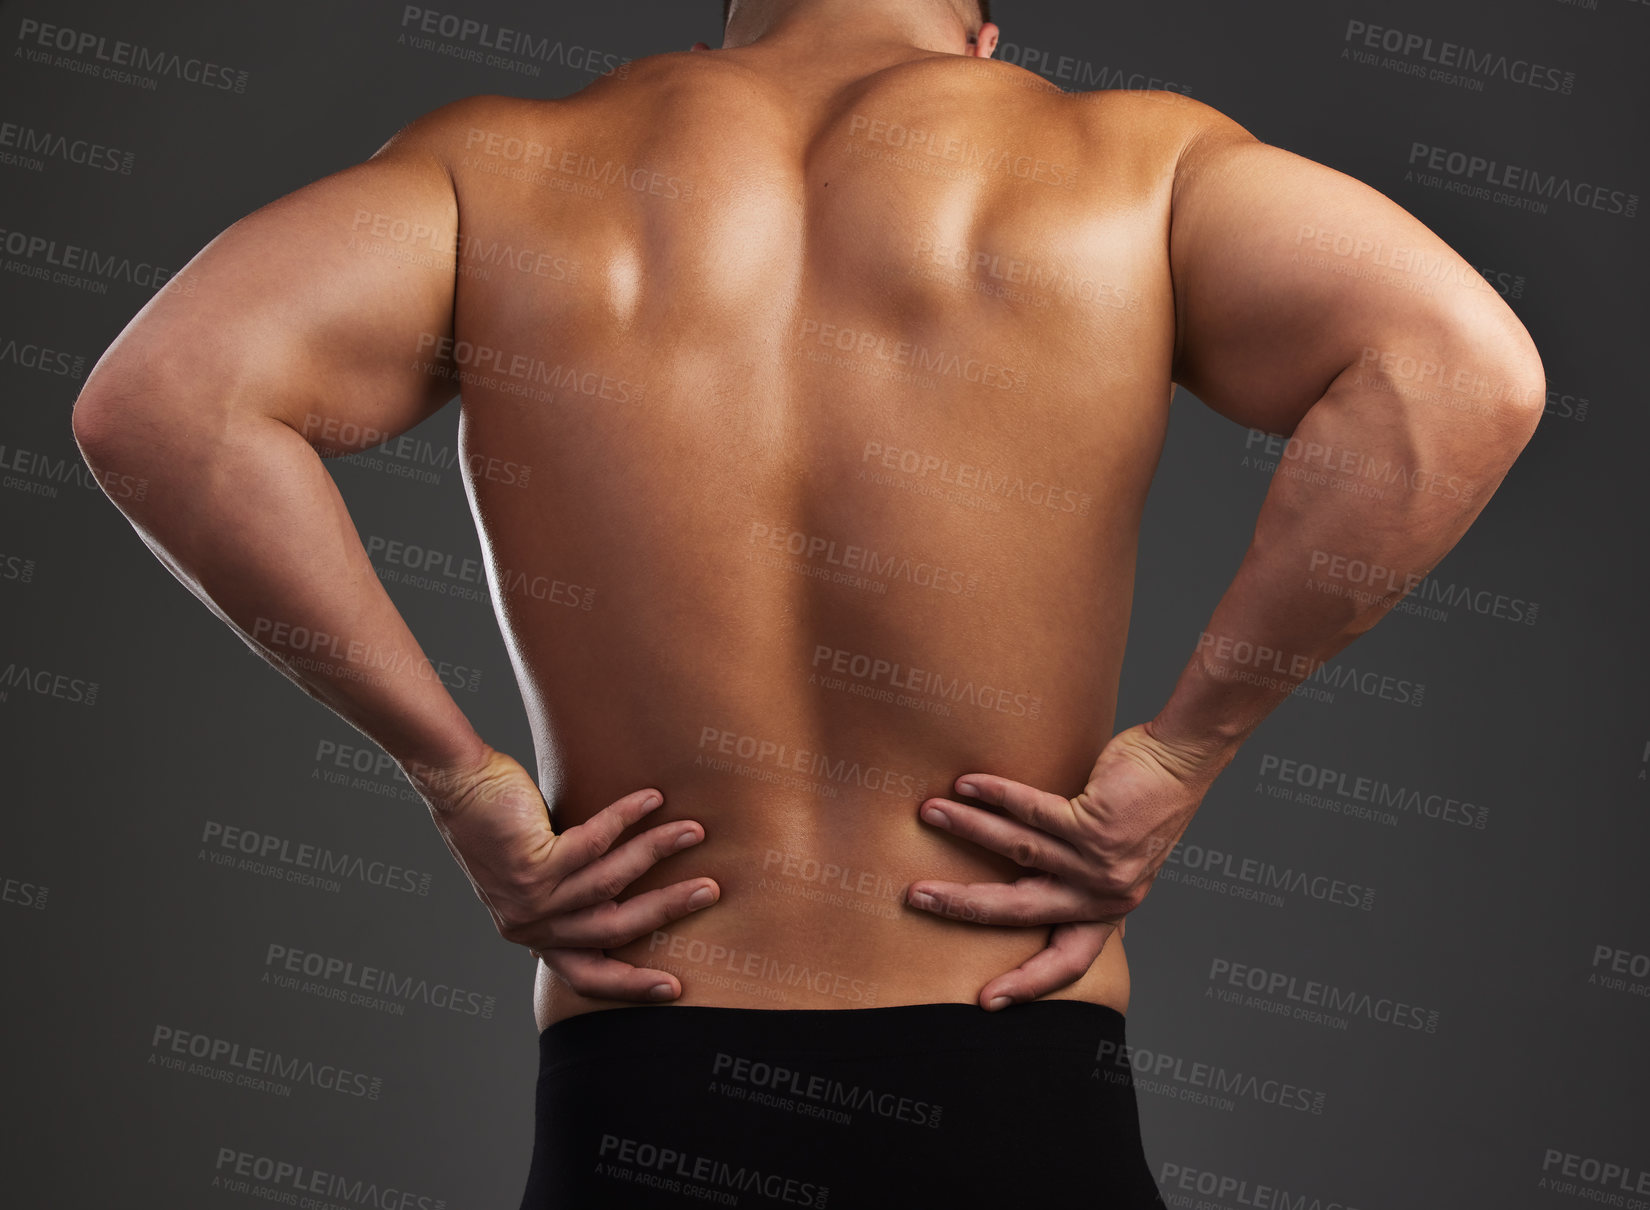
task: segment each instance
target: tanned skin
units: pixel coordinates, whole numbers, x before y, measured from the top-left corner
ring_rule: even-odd
[[[1430,570],[1483,508],[1539,419],[1545,380],[1532,341],[1491,288],[1425,226],[1367,185],[1262,142],[1211,107],[1169,92],[1066,93],[989,54],[998,33],[964,1],[797,0],[736,6],[725,47],[646,57],[562,100],[470,97],[420,117],[369,160],[303,187],[223,232],[144,308],[100,362],[75,409],[75,433],[94,468],[148,478],[146,499],[116,501],[167,566],[251,646],[400,760],[504,936],[541,954],[534,999],[539,1028],[570,1015],[639,1002],[822,1009],[1063,997],[1128,1009],[1129,971],[1119,928],[1237,747],[1313,665],[1332,656],[1395,604],[1303,590],[1314,551],[1356,556],[1408,578]],[[466,490],[536,746],[534,775],[475,735],[382,589],[323,461],[413,429],[458,395]],[[1342,454],[1321,476],[1283,459],[1242,565],[1159,714],[1118,734],[1114,717],[1143,505],[1162,449],[1176,382],[1230,420]],[[1419,292],[1358,274],[1353,239],[1399,248],[1435,288]],[[1349,488],[1375,463],[1415,470],[1375,495]],[[1257,677],[1232,652],[1284,652]],[[1445,367],[1419,382],[1402,366]]]

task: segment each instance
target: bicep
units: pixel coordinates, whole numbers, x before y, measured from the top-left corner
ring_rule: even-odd
[[[1249,427],[1289,433],[1338,376],[1353,365],[1402,350],[1433,364],[1471,369],[1528,335],[1484,279],[1437,235],[1383,194],[1336,170],[1256,140],[1223,117],[1183,153],[1174,189],[1169,253],[1178,309],[1175,379],[1220,414]]]
[[[450,177],[439,153],[441,125],[451,117],[439,110],[406,128],[367,161],[322,178],[255,211],[217,236],[174,277],[124,330],[86,383],[90,392],[103,377],[119,397],[122,382],[143,383],[146,396],[164,395],[173,418],[211,427],[250,413],[278,419],[308,437],[323,453],[370,447],[416,425],[451,399],[459,387],[445,358],[452,332],[458,209]]]

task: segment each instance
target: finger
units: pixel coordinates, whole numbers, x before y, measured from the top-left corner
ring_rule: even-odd
[[[1009,858],[1022,866],[1074,878],[1081,876],[1082,868],[1079,855],[1073,847],[1061,839],[1021,822],[998,815],[980,808],[943,799],[929,799],[922,804],[921,816],[924,821]]]
[[[997,1011],[1009,1004],[1029,1001],[1069,985],[1084,975],[1098,958],[1117,925],[1113,922],[1089,922],[1060,925],[1052,931],[1049,944],[1015,969],[991,981],[982,989],[979,1003],[989,1011]]]
[[[558,880],[589,864],[607,851],[625,830],[662,804],[662,795],[656,790],[644,789],[625,796],[592,815],[589,819],[558,834],[551,850],[548,864],[551,877]]]
[[[582,995],[650,1003],[677,998],[681,993],[680,981],[668,972],[635,966],[604,954],[598,949],[554,948],[542,951],[541,958],[554,973]]]
[[[692,820],[660,825],[636,836],[561,881],[547,902],[547,911],[561,914],[615,898],[637,878],[664,858],[700,842],[703,838],[703,829]]]
[[[907,893],[907,901],[910,906],[944,917],[982,924],[1018,926],[1093,920],[1102,907],[1097,906],[1092,897],[1057,879],[1035,877],[1018,880],[1015,884],[989,883],[918,882],[912,884]]]
[[[645,935],[676,919],[715,904],[721,891],[715,881],[702,877],[642,893],[622,903],[608,901],[548,919],[534,928],[527,942],[539,949],[562,948],[616,948]]]
[[[958,793],[1001,807],[1019,820],[1051,835],[1075,839],[1081,835],[1081,822],[1070,800],[1024,783],[990,774],[966,774],[954,783]]]

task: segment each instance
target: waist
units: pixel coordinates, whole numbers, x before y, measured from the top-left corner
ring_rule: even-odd
[[[988,1013],[972,1005],[947,1002],[923,1002],[843,1010],[809,1009],[768,1010],[722,1006],[649,1005],[581,1014],[554,1023],[540,1032],[541,1057],[552,1070],[581,1063],[600,1063],[617,1051],[633,1058],[680,1054],[683,1044],[708,1038],[731,1037],[746,1049],[794,1048],[871,1057],[906,1053],[915,1046],[929,1052],[989,1050],[1012,1038],[1018,1046],[1052,1050],[1095,1050],[1097,1042],[1125,1043],[1125,1015],[1113,1007],[1079,1000],[1042,1000]]]
[[[756,878],[749,886],[719,878],[724,892],[719,903],[607,953],[627,963],[675,975],[683,990],[679,999],[655,1007],[716,1007],[781,1011],[837,1012],[925,1004],[976,1005],[987,982],[1019,965],[1046,946],[1051,928],[987,926],[939,917],[904,905],[903,898],[874,901],[877,911],[837,893],[804,896],[772,892]],[[1097,961],[1079,980],[1038,999],[1083,1001],[1126,1014],[1129,996],[1128,966],[1121,939],[1114,935]],[[636,1006],[628,1002],[582,996],[539,964],[534,1016],[540,1029],[575,1015]]]

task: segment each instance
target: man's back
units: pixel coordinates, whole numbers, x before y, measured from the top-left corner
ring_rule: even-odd
[[[749,51],[646,59],[566,102],[490,102],[449,163],[459,201],[461,258],[452,356],[462,380],[464,454],[502,616],[535,727],[542,787],[559,831],[644,782],[666,794],[650,826],[676,816],[704,823],[705,843],[639,879],[632,893],[700,873],[721,883],[718,905],[613,955],[680,974],[686,1003],[833,1008],[975,997],[982,982],[1042,948],[1048,932],[948,922],[903,906],[902,888],[917,877],[1012,880],[1018,866],[923,826],[917,804],[973,768],[1075,793],[1111,731],[1141,509],[1165,430],[1175,323],[1165,236],[1175,156],[1191,125],[1171,94],[1070,96],[1009,65],[942,55],[839,80],[787,80]],[[1126,968],[1118,945],[1067,996],[1126,1006]],[[540,997],[540,1022],[598,1005],[563,988]]]
[[[75,435],[100,475],[139,476],[150,490],[120,505],[171,570],[259,652],[386,749],[410,778],[504,937],[536,949],[540,1062],[529,1205],[640,1205],[734,1173],[871,1207],[890,1203],[877,1156],[898,1152],[942,1201],[1162,1206],[1141,1146],[1124,1030],[1128,970],[1116,937],[1222,769],[1269,711],[1433,568],[1484,505],[1541,416],[1545,377],[1529,334],[1475,271],[1409,214],[1353,179],[1261,143],[1208,107],[1166,94],[1065,96],[1015,68],[974,61],[996,42],[984,5],[962,0],[741,0],[720,53],[647,59],[563,102],[471,98],[425,115],[364,163],[314,182],[237,223],[189,262],[100,359],[75,407]],[[461,388],[465,477],[538,750],[539,782],[475,734],[382,587],[320,458],[407,432]],[[1237,423],[1290,436],[1243,559],[1162,710],[1111,734],[1141,505],[1163,441],[1171,378]],[[888,1115],[845,1143],[821,1101],[870,1088]],[[1322,592],[1311,572],[1336,557],[1391,574],[1389,591]],[[954,794],[1002,805],[1016,820],[953,801],[937,823],[928,797]],[[647,999],[671,1012],[610,1011]]]

